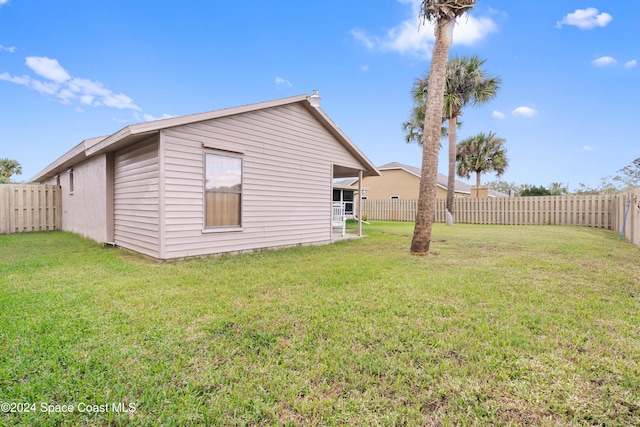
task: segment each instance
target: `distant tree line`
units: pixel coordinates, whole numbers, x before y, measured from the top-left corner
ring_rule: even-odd
[[[600,179],[600,184],[594,187],[583,183],[579,183],[577,188],[570,192],[567,184],[553,182],[547,186],[540,185],[522,184],[519,185],[514,182],[499,181],[499,180],[486,183],[490,189],[515,196],[539,196],[562,195],[584,195],[615,194],[633,188],[640,186],[640,158],[637,158],[628,165],[618,171],[616,175],[610,175]]]

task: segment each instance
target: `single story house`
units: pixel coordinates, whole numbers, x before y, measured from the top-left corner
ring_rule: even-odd
[[[111,135],[83,141],[36,175],[31,181],[44,184],[60,184],[62,193],[62,229],[160,259],[168,259],[297,245],[327,243],[332,241],[332,182],[336,178],[379,176],[379,171],[319,107],[319,97],[316,92],[311,96],[303,95],[203,113],[159,120],[127,126]]]
[[[373,200],[418,199],[419,195],[419,186],[421,175],[421,169],[416,167],[396,162],[391,162],[377,167],[381,174],[378,176],[364,176],[362,185],[365,189],[362,193],[362,198]],[[476,188],[458,180],[455,180],[455,197],[477,197],[477,193]],[[447,195],[448,181],[448,177],[438,172],[436,198],[441,199],[446,199]],[[480,187],[480,197],[507,197],[507,195],[492,190],[488,190],[485,185]],[[358,179],[351,181],[351,185],[358,185]]]

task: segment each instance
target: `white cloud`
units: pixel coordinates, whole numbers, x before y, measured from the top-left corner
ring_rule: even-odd
[[[0,79],[24,86],[43,94],[57,97],[63,104],[70,104],[74,101],[86,106],[106,106],[121,109],[130,109],[136,111],[141,111],[129,96],[121,93],[116,93],[105,87],[103,83],[72,76],[61,66],[57,60],[46,57],[34,57],[26,57],[26,65],[37,75],[46,80],[39,80],[27,75],[19,76],[12,76],[5,72],[0,74]]]
[[[471,15],[467,15],[466,17],[463,17],[458,20],[458,24],[454,30],[453,43],[468,46],[472,46],[477,42],[485,38],[492,33],[498,32],[497,24],[491,19],[487,17],[481,17],[477,18]]]
[[[12,76],[5,72],[0,74],[0,80],[6,81],[24,86],[31,89],[35,90],[40,93],[50,95],[54,95],[58,92],[59,88],[58,84],[54,82],[44,82],[37,80],[32,79],[29,75],[17,76]]]
[[[104,87],[102,83],[92,81],[87,79],[81,78],[73,78],[68,82],[68,86],[71,91],[75,93],[80,93],[91,96],[101,96],[105,95],[110,91]]]
[[[592,147],[588,145],[584,145],[579,151],[588,152],[592,151],[596,149],[595,147]]]
[[[73,92],[68,89],[63,89],[58,92],[57,96],[61,99],[63,103],[68,104],[70,104],[72,100],[76,98],[76,96]]]
[[[62,67],[60,65],[57,60],[46,57],[26,57],[26,65],[34,71],[37,75],[56,82],[63,82],[69,80],[70,76],[66,70]]]
[[[8,74],[10,73],[4,72],[0,74],[0,80],[6,81],[22,85],[29,87],[30,77],[26,76],[12,76]]]
[[[524,106],[521,106],[516,108],[512,111],[512,115],[520,117],[533,117],[537,115],[538,111],[532,108]]]
[[[495,110],[492,113],[492,117],[500,120],[505,119],[506,115],[502,112]]]
[[[80,97],[80,100],[83,104],[97,106],[101,105],[121,109],[141,110],[130,97],[121,93],[116,94],[109,89],[105,88],[101,82],[97,82],[82,78],[73,77],[68,83],[69,90]]]
[[[0,46],[0,51],[6,51],[12,53],[13,53],[17,50],[16,49],[15,47],[8,47],[1,45]]]
[[[93,104],[94,97],[92,95],[84,94],[86,95],[81,95],[79,98],[80,102],[85,105],[89,105],[89,106]]]
[[[612,57],[608,56],[603,56],[592,61],[592,64],[598,67],[614,66],[617,65],[617,61]]]
[[[8,3],[8,0],[0,0],[0,6],[5,4]]]
[[[637,67],[638,64],[636,60],[631,60],[627,62],[626,62],[624,66],[624,68],[630,69],[633,68]]]
[[[101,103],[106,106],[121,109],[126,109],[139,110],[139,107],[136,106],[131,98],[126,95],[122,94],[116,94],[111,92],[102,97]]]
[[[604,27],[610,23],[613,19],[611,15],[604,12],[600,14],[598,9],[591,7],[584,9],[577,9],[575,12],[567,14],[562,20],[557,23],[557,27],[560,28],[564,25],[568,25],[575,26],[583,30],[589,30],[598,27]]]
[[[354,38],[356,40],[361,43],[369,50],[373,50],[375,47],[377,42],[375,41],[367,35],[365,31],[358,29],[353,29],[352,31],[351,29],[351,34]]]
[[[292,83],[289,81],[283,78],[277,76],[276,75],[275,80],[276,85],[281,86],[285,86],[292,87]]]
[[[137,112],[136,111],[133,115],[136,120],[140,122],[143,121],[147,121],[145,122],[152,121],[166,119],[171,118],[176,116],[165,113],[163,114],[159,117],[154,116],[150,114],[141,114]]]
[[[428,59],[430,55],[435,40],[433,23],[427,22],[424,26],[418,18],[421,0],[398,0],[399,2],[411,5],[411,17],[387,31],[386,35],[382,36],[369,35],[362,29],[351,29],[351,34],[354,39],[363,45],[369,50],[375,50],[396,52]],[[497,25],[490,17],[477,17],[470,15],[465,15],[457,20],[453,35],[453,44],[471,46],[485,38],[490,34],[498,31]]]
[[[31,79],[30,83],[30,87],[35,90],[43,94],[50,95],[55,95],[59,92],[60,88],[59,84],[55,82],[45,82]]]

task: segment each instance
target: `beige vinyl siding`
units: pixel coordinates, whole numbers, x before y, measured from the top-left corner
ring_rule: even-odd
[[[158,146],[157,137],[141,143],[116,153],[114,164],[114,241],[119,246],[146,254],[151,256],[158,257],[160,244],[159,209],[159,175]]]
[[[391,195],[398,195],[400,199],[418,199],[420,178],[404,170],[398,169],[394,170],[385,170],[381,171],[381,176],[363,177],[363,187],[367,189],[365,193],[369,200],[389,200]],[[442,189],[438,187],[438,197]],[[446,198],[446,190],[444,194]]]
[[[333,164],[356,168],[362,167],[344,147],[301,106],[293,104],[196,123],[162,131],[161,135],[164,161],[165,182],[165,199],[164,258],[171,258],[215,253],[243,251],[252,249],[331,241],[331,189]],[[216,232],[204,229],[203,184],[204,152],[225,152],[203,147],[204,142],[210,147],[232,148],[243,161],[242,226],[239,231]]]

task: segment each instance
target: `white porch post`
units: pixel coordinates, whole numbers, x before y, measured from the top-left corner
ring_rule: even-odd
[[[358,221],[358,235],[360,238],[363,234],[362,233],[362,189],[363,171],[361,170],[359,171],[358,184],[358,196],[357,203],[358,215],[357,213]]]

